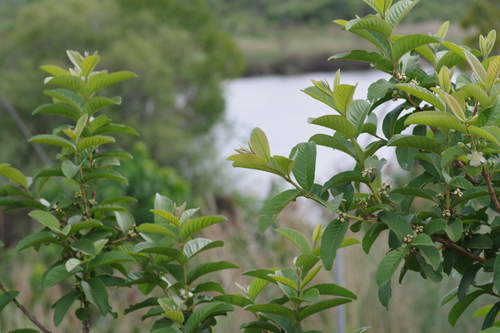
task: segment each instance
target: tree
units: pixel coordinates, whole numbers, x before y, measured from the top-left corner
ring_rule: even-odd
[[[477,28],[481,34],[486,36],[492,29],[499,30],[500,28],[500,23],[498,19],[500,15],[500,3],[495,0],[476,0],[471,3],[467,13],[468,13],[461,22],[463,28]],[[477,46],[477,39],[476,35],[467,37],[467,43],[471,46]],[[497,35],[495,51],[499,52],[499,43],[500,37]]]

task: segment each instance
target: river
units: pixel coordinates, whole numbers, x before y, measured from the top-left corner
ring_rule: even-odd
[[[332,134],[332,131],[320,126],[308,124],[308,118],[337,113],[330,108],[301,91],[312,85],[311,79],[319,80],[325,79],[332,85],[335,73],[309,73],[301,75],[285,76],[273,76],[242,78],[227,82],[225,87],[226,107],[225,125],[218,127],[219,149],[222,160],[235,153],[234,148],[247,145],[252,128],[259,127],[267,134],[270,143],[272,155],[278,155],[289,156],[290,150],[297,144],[301,142],[307,142],[312,135],[319,133]],[[278,180],[277,176],[260,171],[229,167],[228,171],[236,183],[237,188],[244,189],[247,194],[252,193],[260,197],[266,196],[273,180]],[[354,165],[353,159],[343,153],[324,147],[319,146],[315,182],[324,184],[334,173],[347,170]],[[355,99],[366,99],[368,87],[372,83],[381,78],[387,78],[382,72],[371,71],[351,71],[341,72],[341,84],[358,84],[355,95]],[[383,153],[390,156],[391,151]]]

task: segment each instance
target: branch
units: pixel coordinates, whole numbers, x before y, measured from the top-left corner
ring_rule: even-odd
[[[480,182],[476,180],[473,176],[469,175],[466,171],[466,167],[463,163],[463,162],[459,160],[456,160],[454,161],[457,166],[465,172],[465,176],[471,183],[476,185],[480,184]]]
[[[484,178],[489,192],[495,207],[496,211],[500,214],[500,202],[499,202],[492,185],[490,176],[485,167],[483,165],[482,173],[481,173]]]
[[[29,320],[45,333],[52,333],[51,331],[46,328],[36,319],[34,315],[32,315],[15,297],[12,301],[15,303],[18,308],[20,308],[23,313],[27,316]],[[0,290],[1,290],[5,293],[9,291],[3,284],[0,280]]]
[[[445,247],[453,250],[463,254],[483,264],[487,261],[483,258],[475,254],[456,244],[451,241],[451,240],[438,237],[435,237],[436,241],[442,243]]]

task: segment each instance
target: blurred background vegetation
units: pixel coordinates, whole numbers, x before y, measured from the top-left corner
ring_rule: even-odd
[[[225,108],[223,83],[238,77],[274,74],[291,74],[320,71],[359,69],[361,64],[325,61],[330,55],[365,46],[359,40],[341,30],[332,21],[336,19],[349,19],[371,13],[370,8],[360,1],[346,0],[147,0],[0,0],[0,94],[6,98],[0,100],[0,163],[9,163],[32,176],[41,165],[42,159],[26,142],[26,138],[6,109],[14,109],[32,134],[42,134],[61,124],[53,117],[44,115],[30,116],[33,109],[49,100],[42,94],[44,74],[38,67],[49,63],[68,68],[65,53],[67,49],[93,52],[97,49],[102,57],[100,66],[110,71],[127,70],[137,73],[139,78],[118,85],[117,90],[108,93],[122,96],[123,104],[110,109],[110,116],[115,122],[134,126],[141,135],[140,139],[123,136],[119,145],[135,155],[133,160],[123,162],[120,170],[129,180],[130,186],[109,185],[103,192],[134,196],[139,202],[130,207],[138,221],[148,221],[154,193],[159,192],[181,203],[188,200],[208,214],[225,214],[231,221],[204,237],[225,240],[230,256],[226,259],[240,264],[244,271],[252,268],[285,267],[294,257],[293,248],[274,234],[257,235],[256,222],[264,198],[251,198],[233,188],[216,158],[217,152],[215,126],[223,121]],[[348,328],[373,325],[380,332],[436,332],[451,331],[445,318],[450,308],[438,309],[439,298],[459,283],[451,278],[437,285],[434,299],[420,299],[417,292],[428,282],[410,276],[394,294],[391,311],[387,312],[378,302],[373,277],[376,265],[387,250],[382,246],[369,257],[362,253],[360,248],[349,250],[346,262],[346,287],[352,289],[362,300],[348,308]],[[422,0],[400,26],[401,33],[434,32],[444,20],[451,20],[449,40],[477,47],[477,32],[487,34],[493,27],[500,31],[500,3],[496,0]],[[34,265],[32,249],[19,254],[8,248],[0,251],[0,271],[12,288],[23,291],[22,301],[47,323],[51,322],[50,305],[62,295],[57,286],[43,294],[39,281],[51,257],[50,251],[38,255]],[[31,227],[24,211],[0,215],[0,239],[12,247]],[[310,215],[292,207],[275,224],[299,229],[310,236],[310,223],[327,222],[327,218],[310,222]],[[139,316],[128,316],[112,323],[110,318],[103,319],[99,332],[144,332]],[[30,324],[13,306],[0,314],[0,332]],[[142,296],[116,290],[115,304],[131,303]],[[239,274],[221,277],[228,291],[236,292],[233,282],[248,283]],[[472,332],[482,320],[477,318],[456,328],[454,332]],[[331,316],[322,320],[315,329],[334,332]],[[75,332],[75,321],[71,320],[56,331]],[[227,321],[222,332],[236,332],[239,323]],[[58,184],[53,184],[50,195],[57,196],[59,189]],[[361,263],[367,269],[361,274],[355,266]],[[425,309],[429,317],[418,316],[420,309]],[[211,255],[220,259],[223,253],[214,251]],[[54,151],[44,147],[49,157]],[[326,281],[332,276],[321,276]]]

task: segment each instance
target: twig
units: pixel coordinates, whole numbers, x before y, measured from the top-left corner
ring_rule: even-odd
[[[461,169],[465,171],[465,176],[471,183],[476,185],[480,184],[480,182],[476,180],[473,176],[469,175],[466,171],[466,167],[463,163],[463,162],[459,160],[454,160],[455,164]]]
[[[28,318],[34,324],[45,333],[52,333],[51,331],[46,328],[36,319],[34,315],[29,312],[17,299],[16,297],[12,300],[16,305]],[[3,284],[0,280],[0,290],[1,290],[5,293],[9,291]]]
[[[500,202],[499,202],[492,185],[490,176],[485,167],[483,165],[482,173],[481,173],[484,178],[489,192],[494,204],[496,210],[500,215]]]
[[[436,237],[435,240],[441,243],[447,248],[454,250],[467,256],[483,264],[487,261],[483,258],[475,254],[456,244],[451,241],[451,240],[438,237]]]

